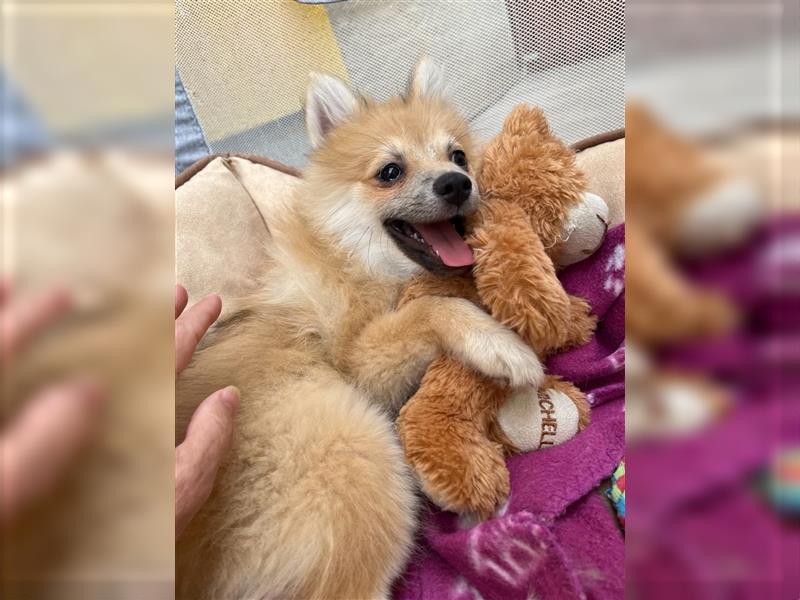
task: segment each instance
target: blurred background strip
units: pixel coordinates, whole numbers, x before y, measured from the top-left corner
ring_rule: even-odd
[[[3,502],[0,524],[0,595],[4,598],[169,598],[173,597],[174,495],[174,343],[173,339],[174,281],[173,137],[174,5],[170,2],[2,2],[2,14],[2,164],[0,174],[3,296],[0,309],[4,334],[22,324],[22,315],[42,297],[61,297],[61,309],[26,344],[7,354],[4,335],[0,432]],[[54,397],[52,392],[81,380],[95,391],[82,397]],[[7,512],[6,498],[23,491],[25,502]]]
[[[626,138],[627,291],[626,460],[628,505],[626,513],[626,594],[632,598],[794,599],[800,594],[800,543],[797,460],[800,445],[800,251],[800,59],[800,7],[797,2],[704,1],[684,3],[629,0]]]

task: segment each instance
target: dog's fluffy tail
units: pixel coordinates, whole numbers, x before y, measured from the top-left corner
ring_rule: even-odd
[[[313,413],[295,414],[301,420],[295,433],[304,439],[302,454],[295,467],[306,471],[292,486],[292,492],[281,499],[284,514],[275,522],[280,548],[270,568],[272,589],[284,590],[287,598],[375,598],[387,595],[392,581],[404,566],[412,543],[415,515],[415,493],[398,443],[386,416],[367,404],[357,392],[348,386],[328,386],[315,401]]]

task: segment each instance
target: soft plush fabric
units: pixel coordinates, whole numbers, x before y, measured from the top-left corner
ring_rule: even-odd
[[[226,305],[225,299],[233,298],[253,290],[265,259],[263,243],[267,236],[266,215],[291,194],[297,177],[246,159],[220,157],[213,160],[176,190],[176,279],[187,288],[190,304],[211,292],[221,294],[224,312]]]
[[[624,453],[624,227],[612,228],[600,250],[590,258],[565,270],[560,277],[568,292],[587,298],[599,320],[596,336],[588,345],[559,354],[548,361],[548,370],[578,383],[593,404],[592,424],[573,439],[558,446],[513,457],[507,461],[511,475],[511,497],[499,517],[475,526],[459,521],[455,515],[428,507],[424,527],[424,538],[404,580],[397,586],[396,600],[418,600],[430,598],[478,598],[508,600],[536,597],[542,600],[586,596],[599,599],[617,599],[623,597],[624,575],[624,545],[622,533],[610,504],[597,486],[614,471]]]

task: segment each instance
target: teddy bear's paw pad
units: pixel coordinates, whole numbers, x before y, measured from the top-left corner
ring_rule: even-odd
[[[498,412],[498,423],[508,439],[519,451],[525,452],[560,444],[572,438],[579,430],[580,413],[574,401],[568,394],[556,389],[537,390],[528,388],[518,391],[510,396]]]
[[[716,420],[726,403],[727,396],[720,390],[690,380],[682,381],[677,378],[673,380],[666,379],[661,381],[655,391],[657,400],[660,404],[660,413],[664,430],[674,434],[689,433],[700,430]]]

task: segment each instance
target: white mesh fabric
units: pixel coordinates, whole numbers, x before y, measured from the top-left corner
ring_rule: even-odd
[[[558,0],[414,1],[349,0],[333,5],[311,7],[291,2],[205,2],[194,0],[177,0],[177,65],[213,152],[257,153],[297,166],[303,166],[308,149],[300,108],[308,70],[327,71],[341,67],[352,85],[361,92],[380,99],[401,92],[414,62],[424,53],[444,66],[454,101],[471,120],[480,135],[487,138],[496,133],[512,106],[524,101],[542,106],[556,132],[569,143],[624,126],[624,0]]]

